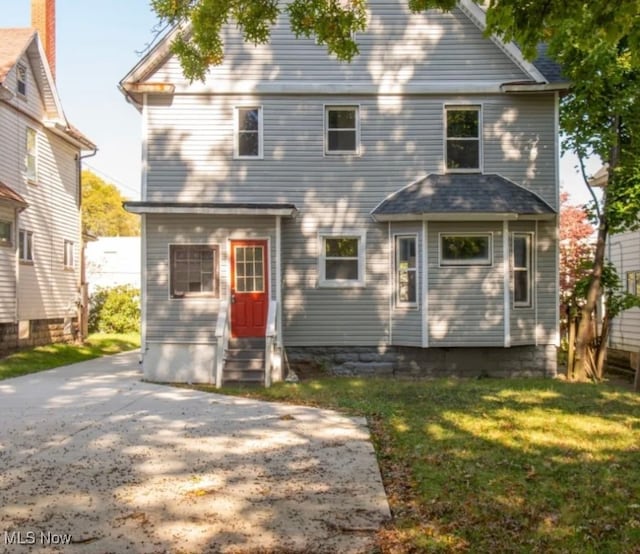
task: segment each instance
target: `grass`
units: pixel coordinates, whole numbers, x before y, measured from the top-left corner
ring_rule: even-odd
[[[536,379],[516,380],[444,380],[416,382],[349,378],[329,378],[290,384],[278,384],[269,389],[228,390],[222,392],[276,401],[334,408],[367,416],[394,519],[378,536],[380,551],[388,553],[427,552],[511,552],[628,553],[640,551],[640,395],[607,386]]]
[[[103,334],[97,333],[89,336],[84,344],[55,344],[38,347],[14,353],[0,360],[0,380],[33,373],[57,367],[138,348],[140,344],[139,334]]]

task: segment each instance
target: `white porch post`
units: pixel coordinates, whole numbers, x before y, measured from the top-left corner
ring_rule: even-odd
[[[281,254],[282,250],[281,245],[281,216],[277,215],[276,219],[276,284],[277,318],[276,317],[277,331],[277,347],[282,346],[282,273]]]

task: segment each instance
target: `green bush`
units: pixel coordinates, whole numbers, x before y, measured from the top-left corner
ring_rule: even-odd
[[[98,287],[90,297],[89,332],[116,333],[126,333],[139,332],[140,326],[140,290],[130,285],[120,285],[108,288]]]

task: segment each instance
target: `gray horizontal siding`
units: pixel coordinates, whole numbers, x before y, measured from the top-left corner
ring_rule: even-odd
[[[318,231],[332,229],[321,224],[322,220],[314,214],[283,221],[283,330],[285,344],[292,346],[335,345],[374,345],[386,343],[388,339],[389,310],[388,305],[388,255],[386,225],[373,225],[367,220],[354,221],[349,229],[366,229],[366,287],[326,288],[319,285],[318,264]]]
[[[555,222],[538,222],[537,248],[538,263],[536,280],[537,290],[538,322],[537,336],[539,344],[558,344],[559,338],[559,322],[558,303],[559,299],[558,280],[558,255]]]
[[[15,320],[16,316],[16,285],[15,278],[16,256],[16,249],[13,243],[12,244],[0,245],[0,323],[11,322]],[[13,232],[15,232],[14,215],[14,209],[4,206],[0,203],[0,221],[11,223]]]
[[[275,220],[271,217],[260,218],[254,217],[249,225],[241,219],[229,217],[194,216],[176,215],[146,215],[146,272],[147,276],[145,304],[146,324],[146,341],[179,341],[199,343],[212,343],[221,299],[227,299],[229,295],[229,238],[269,238],[271,249],[269,253],[270,265],[270,299],[275,298]],[[220,250],[220,298],[195,298],[171,299],[169,287],[169,244],[217,244]]]
[[[536,339],[535,335],[536,331],[537,311],[536,303],[538,295],[536,292],[535,282],[537,273],[536,264],[538,257],[537,253],[534,253],[531,275],[534,284],[531,307],[513,307],[513,272],[510,273],[510,302],[512,307],[510,316],[511,322],[510,328],[511,346],[535,344]],[[535,235],[536,226],[535,222],[510,222],[509,227],[510,234],[516,232],[532,233],[533,239],[532,249],[537,245],[537,239]],[[510,235],[509,246],[510,250],[509,255],[509,263],[512,264],[513,257],[512,248],[512,240]]]
[[[429,345],[434,347],[457,346],[502,346],[504,342],[504,307],[502,223],[439,223],[431,222],[429,226],[428,247],[428,311]],[[493,234],[493,266],[481,266],[439,267],[439,233],[464,233],[489,232]]]
[[[321,83],[326,82],[372,83],[383,89],[396,90],[409,80],[420,81],[448,80],[458,82],[465,79],[492,80],[503,82],[523,80],[525,74],[459,10],[445,13],[435,10],[411,15],[406,0],[373,0],[368,3],[370,14],[367,31],[356,36],[361,53],[350,63],[340,62],[328,55],[325,48],[316,44],[313,39],[297,38],[289,31],[288,16],[282,15],[274,29],[269,44],[256,46],[245,44],[233,23],[224,30],[225,58],[221,66],[212,68],[207,75],[207,82],[220,88],[227,82],[240,79],[248,83],[278,81]],[[173,56],[149,78],[155,81],[185,82],[178,61]],[[190,88],[197,89],[197,81]],[[466,76],[461,80],[461,70]]]
[[[347,210],[366,214],[388,195],[426,173],[444,173],[443,108],[453,98],[445,96],[423,96],[397,97],[398,110],[388,111],[375,97],[323,96],[276,96],[254,97],[221,96],[212,101],[209,96],[176,96],[170,108],[162,105],[149,105],[148,172],[147,200],[288,202],[313,206],[314,211],[331,213],[340,199]],[[483,103],[485,142],[484,146],[485,168],[526,186],[555,207],[555,159],[550,154],[554,149],[553,116],[541,117],[542,112],[553,113],[553,97],[545,95],[539,97],[521,96],[482,96],[468,99],[473,103]],[[354,104],[360,106],[361,155],[329,156],[324,154],[323,110],[326,104]],[[262,106],[264,121],[264,160],[233,160],[233,107],[241,104]],[[499,141],[495,135],[503,126],[504,113],[508,113],[510,131]]]
[[[626,288],[626,273],[630,271],[640,271],[640,232],[627,232],[610,236],[608,246],[608,258],[616,267],[623,286]],[[612,323],[610,343],[611,347],[623,350],[634,351],[640,350],[640,308],[635,308],[622,312]]]

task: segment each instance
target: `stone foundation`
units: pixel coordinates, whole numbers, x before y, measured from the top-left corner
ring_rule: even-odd
[[[555,377],[557,373],[557,354],[555,345],[521,346],[509,348],[427,348],[391,346],[379,347],[286,347],[286,354],[289,367],[297,373],[307,374],[311,371],[323,372],[335,375],[350,376],[443,377],[523,377]]]
[[[77,318],[58,318],[56,319],[46,319],[32,320],[19,323],[0,323],[0,355],[5,355],[18,350],[55,343],[66,342],[71,342],[77,337]]]

